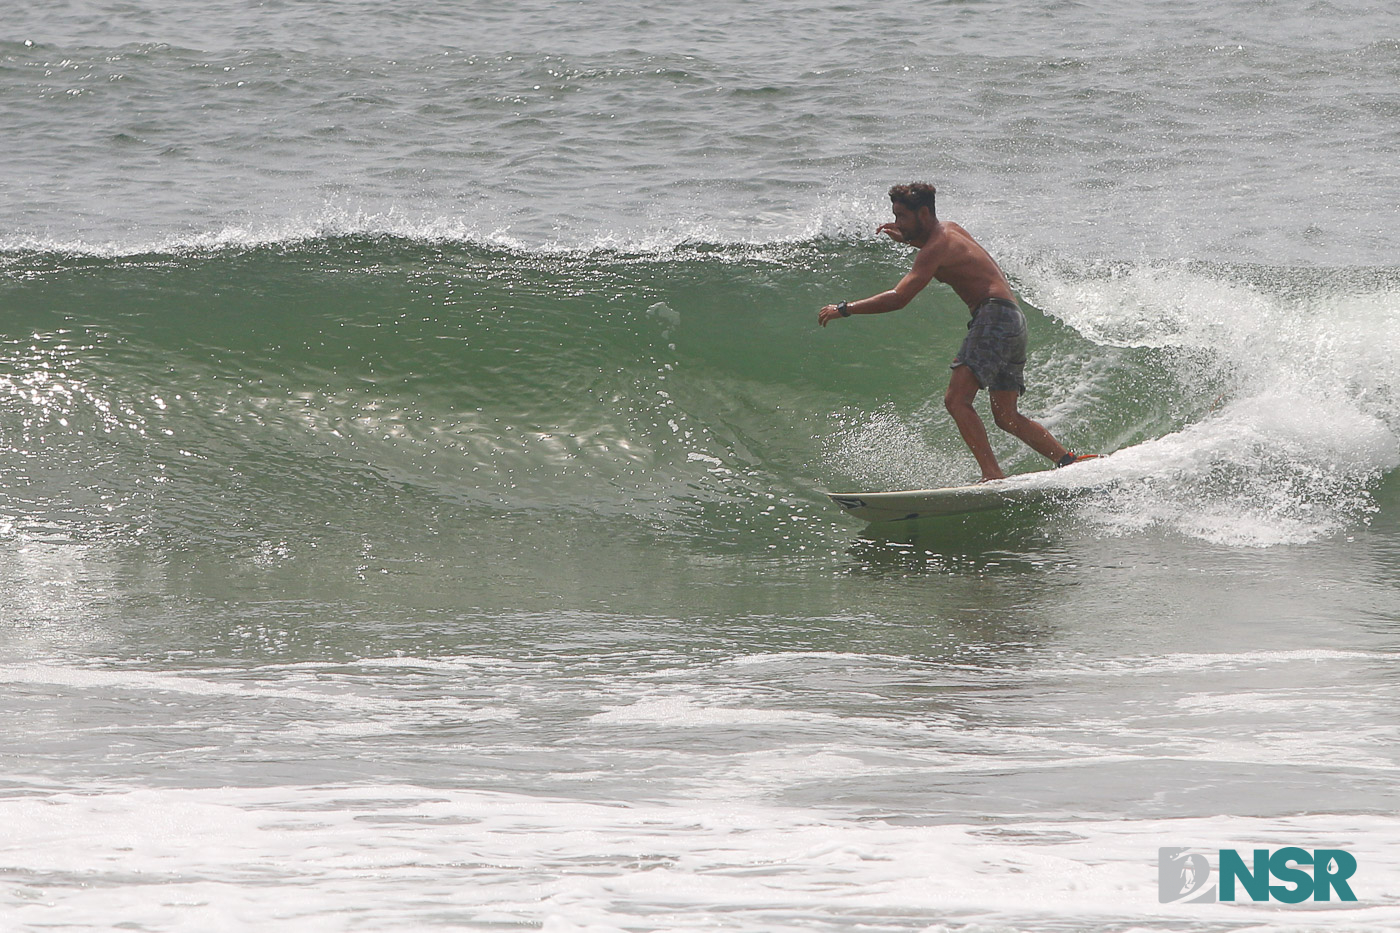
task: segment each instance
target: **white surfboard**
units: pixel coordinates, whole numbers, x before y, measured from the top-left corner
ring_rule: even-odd
[[[828,493],[830,498],[853,516],[871,523],[906,520],[934,516],[959,514],[998,509],[1017,504],[1062,500],[1100,485],[1083,467],[1077,465],[1072,478],[1063,476],[1060,471],[1040,471],[977,484],[936,489],[851,493]]]

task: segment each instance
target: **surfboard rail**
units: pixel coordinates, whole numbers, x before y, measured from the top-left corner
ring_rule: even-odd
[[[848,493],[828,493],[829,498],[851,515],[871,523],[878,522],[907,520],[936,515],[947,515],[998,509],[1021,502],[1046,498],[1048,490],[1038,486],[1016,483],[1012,480],[1001,480],[982,484],[936,489]]]

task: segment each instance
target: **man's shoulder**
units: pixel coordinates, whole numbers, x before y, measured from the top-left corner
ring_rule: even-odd
[[[943,221],[945,227],[941,240],[941,253],[950,256],[961,256],[971,253],[980,253],[985,251],[974,237],[964,228],[959,224]]]
[[[967,241],[976,242],[970,233],[958,223],[950,222],[944,222],[951,235],[962,241]]]
[[[926,245],[930,246],[946,248],[963,241],[972,239],[967,230],[957,223],[950,221],[939,221],[938,225],[930,236]]]
[[[967,237],[966,231],[959,226],[947,221],[940,221],[938,227],[933,231],[920,249],[919,258],[928,261],[933,261],[945,256],[957,249],[959,244]]]

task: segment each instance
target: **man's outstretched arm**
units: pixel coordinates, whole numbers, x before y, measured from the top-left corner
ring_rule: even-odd
[[[933,279],[936,265],[933,255],[920,251],[912,268],[894,288],[866,299],[846,303],[847,315],[843,315],[835,304],[825,306],[819,313],[819,325],[824,326],[833,319],[851,314],[877,314],[898,310],[904,307]]]

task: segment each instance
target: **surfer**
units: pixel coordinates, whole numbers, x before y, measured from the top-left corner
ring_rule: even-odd
[[[951,365],[952,374],[943,402],[981,469],[983,481],[1005,478],[988,441],[984,422],[973,404],[979,389],[988,389],[994,423],[1061,467],[1089,457],[1070,453],[1042,425],[1018,412],[1018,396],[1025,391],[1023,376],[1027,347],[1026,322],[1003,272],[989,254],[960,225],[936,219],[934,185],[915,183],[890,188],[894,221],[877,228],[896,242],[919,248],[910,272],[892,289],[859,301],[843,301],[823,307],[819,313],[819,325],[854,314],[882,314],[903,308],[933,279],[948,285],[968,306],[972,316],[968,334]]]

